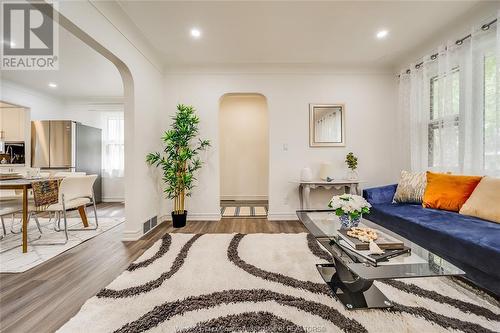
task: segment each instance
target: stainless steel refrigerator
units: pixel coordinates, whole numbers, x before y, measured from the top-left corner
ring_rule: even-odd
[[[97,174],[98,177],[94,186],[94,191],[96,202],[101,202],[101,189],[102,151],[102,134],[100,129],[84,125],[74,121],[31,121],[31,166],[36,168],[66,171],[86,172],[88,174]]]

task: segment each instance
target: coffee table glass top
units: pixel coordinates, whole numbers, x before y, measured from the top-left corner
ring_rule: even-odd
[[[339,245],[339,232],[341,225],[339,220],[332,210],[302,210],[297,212],[299,219],[320,244],[330,252],[335,259],[340,261],[353,272],[364,279],[376,279],[405,278],[431,276],[464,275],[463,271],[447,261],[430,252],[422,247],[408,240],[393,232],[365,219],[362,219],[359,226],[372,228],[378,230],[403,241],[404,245],[411,249],[410,254],[405,254],[392,258],[387,261],[377,263],[377,267],[370,263],[362,256]]]

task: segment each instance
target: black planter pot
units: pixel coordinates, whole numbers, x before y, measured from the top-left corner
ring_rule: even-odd
[[[171,213],[173,225],[174,228],[181,228],[185,226],[186,224],[187,215],[187,211],[185,209],[183,214],[175,214],[175,212],[173,212]]]

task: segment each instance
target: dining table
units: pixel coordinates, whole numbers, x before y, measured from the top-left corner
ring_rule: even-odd
[[[0,190],[18,190],[22,191],[22,252],[27,254],[28,248],[27,228],[28,220],[28,204],[29,200],[28,195],[28,191],[32,188],[32,184],[35,182],[50,178],[20,178],[18,179],[14,179],[0,180]],[[88,222],[85,210],[85,206],[78,207],[78,211],[82,220],[84,227],[88,227]]]

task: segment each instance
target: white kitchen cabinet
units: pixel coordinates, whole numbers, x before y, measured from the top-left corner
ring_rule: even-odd
[[[16,141],[20,141],[25,142],[26,115],[25,114],[26,112],[24,108],[0,108],[0,131],[3,131],[3,137],[4,141],[9,142]]]

